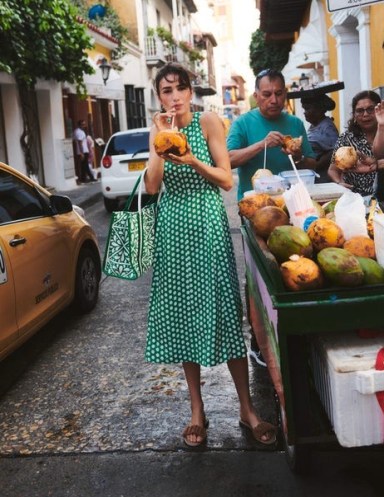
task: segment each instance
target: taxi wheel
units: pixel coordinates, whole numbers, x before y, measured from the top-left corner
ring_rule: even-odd
[[[90,248],[85,247],[81,249],[77,263],[75,285],[75,294],[74,305],[77,310],[82,313],[86,313],[90,311],[95,307],[98,298],[100,277],[100,261],[98,253]]]

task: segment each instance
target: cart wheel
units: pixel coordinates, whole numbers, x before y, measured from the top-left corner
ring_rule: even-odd
[[[311,468],[311,450],[309,446],[297,444],[289,445],[288,442],[286,433],[284,432],[283,411],[278,398],[278,394],[275,394],[275,398],[276,402],[279,419],[280,446],[282,446],[285,453],[286,460],[291,471],[297,474],[304,475],[309,473]]]
[[[285,455],[288,465],[292,472],[296,474],[304,475],[309,473],[311,466],[311,452],[310,448],[304,445],[294,444],[296,445],[290,445],[289,446],[284,436],[284,445]]]

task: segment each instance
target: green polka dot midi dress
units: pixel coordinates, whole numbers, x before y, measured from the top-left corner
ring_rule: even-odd
[[[219,188],[208,181],[187,165],[177,165],[166,161],[163,180],[165,188],[159,207],[156,231],[153,276],[149,309],[146,360],[150,362],[165,363],[193,362],[205,366],[212,366],[247,355],[242,330],[242,308],[233,247],[225,208]],[[180,131],[185,132],[193,154],[206,164],[213,164],[200,124],[200,113],[194,113],[191,123]]]

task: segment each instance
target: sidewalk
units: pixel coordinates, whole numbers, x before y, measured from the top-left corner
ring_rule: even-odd
[[[100,180],[97,182],[88,183],[77,186],[74,190],[60,191],[55,191],[55,194],[67,196],[71,199],[72,203],[84,209],[92,205],[98,201],[102,197],[101,186]]]

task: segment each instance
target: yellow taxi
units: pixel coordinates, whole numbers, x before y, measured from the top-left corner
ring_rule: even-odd
[[[92,228],[73,206],[68,197],[52,194],[15,169],[0,162],[0,361],[38,330],[54,316],[71,304],[79,312],[90,312],[97,304],[101,271],[100,255],[96,235]]]

